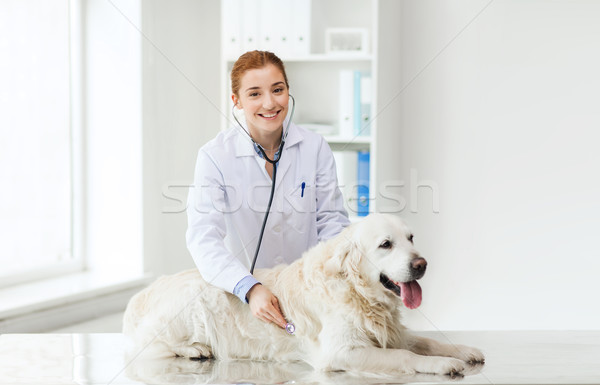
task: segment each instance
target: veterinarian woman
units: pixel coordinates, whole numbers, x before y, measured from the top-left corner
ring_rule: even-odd
[[[187,246],[203,278],[208,282],[238,296],[243,302],[248,302],[253,314],[261,320],[285,327],[286,322],[280,311],[277,298],[249,273],[271,191],[273,165],[266,161],[258,146],[262,146],[267,157],[272,160],[280,159],[276,164],[276,182],[273,200],[256,264],[256,268],[269,268],[281,263],[289,264],[318,242],[336,236],[349,222],[338,186],[334,158],[326,141],[319,135],[302,128],[289,121],[288,111],[295,106],[289,94],[289,85],[282,61],[271,52],[252,51],[244,54],[234,64],[231,74],[233,112],[240,116],[232,128],[221,132],[199,150],[194,177],[194,187],[190,191],[187,211],[188,215]],[[285,146],[278,151],[282,138]]]

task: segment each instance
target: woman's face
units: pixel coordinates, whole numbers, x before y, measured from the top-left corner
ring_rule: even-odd
[[[247,70],[242,77],[240,83],[239,98],[232,94],[232,99],[238,108],[243,108],[248,128],[253,136],[259,136],[255,139],[277,133],[280,135],[284,120],[287,114],[289,99],[289,93],[282,72],[275,66],[269,63],[267,66],[257,69]]]

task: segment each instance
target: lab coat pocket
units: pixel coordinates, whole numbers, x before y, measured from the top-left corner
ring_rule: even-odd
[[[314,186],[304,183],[291,189],[286,194],[285,210],[286,219],[290,227],[301,233],[305,233],[310,227],[312,223],[316,221],[316,203]]]

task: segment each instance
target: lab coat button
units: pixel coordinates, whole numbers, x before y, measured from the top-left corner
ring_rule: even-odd
[[[284,260],[282,256],[277,256],[274,260],[276,264],[280,264],[284,263]]]
[[[280,225],[277,225],[273,227],[273,231],[277,233],[279,233],[281,229]]]

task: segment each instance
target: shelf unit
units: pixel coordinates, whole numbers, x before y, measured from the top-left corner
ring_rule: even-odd
[[[380,72],[379,41],[386,38],[388,44],[398,30],[396,15],[386,15],[385,12],[399,12],[400,8],[395,0],[311,0],[310,41],[310,53],[303,55],[287,55],[275,52],[284,62],[290,85],[290,93],[295,97],[297,104],[294,121],[297,125],[310,124],[324,124],[339,127],[339,74],[341,70],[356,70],[369,73],[372,79],[371,117],[376,118],[380,83],[379,77]],[[383,138],[395,127],[389,125],[381,126],[379,119],[371,119],[369,136],[342,137],[338,135],[323,134],[334,152],[370,151],[370,193],[369,212],[378,211],[377,203],[378,189],[384,175],[389,178],[390,166],[381,170],[378,166],[379,160],[384,156],[388,159],[392,152],[380,155],[379,148]],[[362,28],[368,30],[369,50],[363,54],[325,54],[325,32],[326,28]],[[228,114],[232,107],[229,75],[233,64],[239,55],[222,56],[222,110]],[[258,44],[252,48],[247,46],[240,50],[239,54],[251,49],[265,49]],[[396,80],[397,76],[392,69],[386,75],[386,79]],[[223,128],[229,127],[232,120],[224,116],[222,123]],[[347,202],[353,192],[341,186]],[[349,176],[349,171],[338,168],[338,176],[344,175]],[[386,25],[380,25],[380,19],[386,19]],[[351,218],[353,208],[347,204]],[[224,37],[227,33],[223,30],[223,47],[225,47]],[[388,33],[390,29],[394,32],[390,37]],[[258,0],[257,7],[262,3]]]

